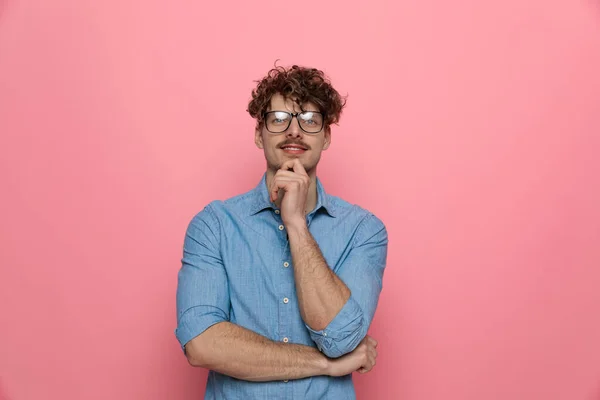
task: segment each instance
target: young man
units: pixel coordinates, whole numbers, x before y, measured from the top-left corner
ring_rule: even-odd
[[[321,153],[331,144],[331,124],[337,123],[345,102],[320,70],[293,66],[288,69],[281,67],[271,70],[253,92],[248,111],[256,121],[255,144],[264,152],[267,168],[256,189],[227,200],[210,202],[189,224],[184,243],[182,266],[178,276],[176,335],[191,365],[209,369],[205,399],[354,399],[355,395],[351,372],[366,373],[375,365],[377,341],[366,335],[378,302],[387,255],[388,236],[384,224],[370,212],[325,192],[316,172]]]

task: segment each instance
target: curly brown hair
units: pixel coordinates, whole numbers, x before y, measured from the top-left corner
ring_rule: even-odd
[[[291,99],[301,106],[309,102],[314,103],[324,115],[324,127],[328,130],[331,124],[337,124],[346,103],[346,98],[341,96],[333,87],[329,79],[321,70],[294,65],[288,68],[277,66],[270,70],[265,77],[257,81],[258,85],[252,92],[252,99],[249,103],[247,110],[251,116],[257,120],[257,129],[260,129],[263,122],[264,115],[268,110],[272,96],[278,93],[287,99]]]

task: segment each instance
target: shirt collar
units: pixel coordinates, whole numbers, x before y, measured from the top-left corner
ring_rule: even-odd
[[[249,209],[249,215],[254,215],[263,210],[268,208],[275,209],[276,207],[274,203],[270,201],[269,195],[266,182],[266,173],[264,173],[259,183],[250,193],[251,203]],[[330,196],[326,193],[321,182],[317,176],[316,180],[317,192],[317,203],[314,210],[310,212],[316,212],[322,207],[331,217],[336,217],[335,206],[332,204]]]

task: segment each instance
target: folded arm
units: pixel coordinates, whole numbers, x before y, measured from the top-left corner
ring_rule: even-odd
[[[302,317],[313,339],[323,353],[329,357],[339,357],[354,350],[365,337],[375,312],[382,286],[382,278],[386,263],[388,238],[384,224],[374,214],[369,214],[361,222],[356,230],[350,251],[340,263],[332,268],[328,266],[316,242],[305,225],[300,224],[287,227],[294,266],[296,288]]]
[[[191,365],[205,368],[239,379],[250,381],[264,381],[298,379],[313,376],[330,374],[329,365],[326,357],[313,347],[272,341],[256,333],[229,322],[222,322],[212,326],[186,344],[185,348],[187,357]]]

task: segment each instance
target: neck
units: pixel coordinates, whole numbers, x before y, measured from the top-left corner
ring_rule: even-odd
[[[310,184],[307,195],[306,204],[306,208],[305,213],[307,214],[315,208],[317,203],[318,198],[316,180],[316,168],[306,172],[310,178]],[[266,172],[266,180],[267,188],[271,188],[271,183],[276,172],[272,169],[268,168]],[[284,193],[281,189],[278,198],[275,202],[276,205],[279,209],[281,206],[281,201]]]

